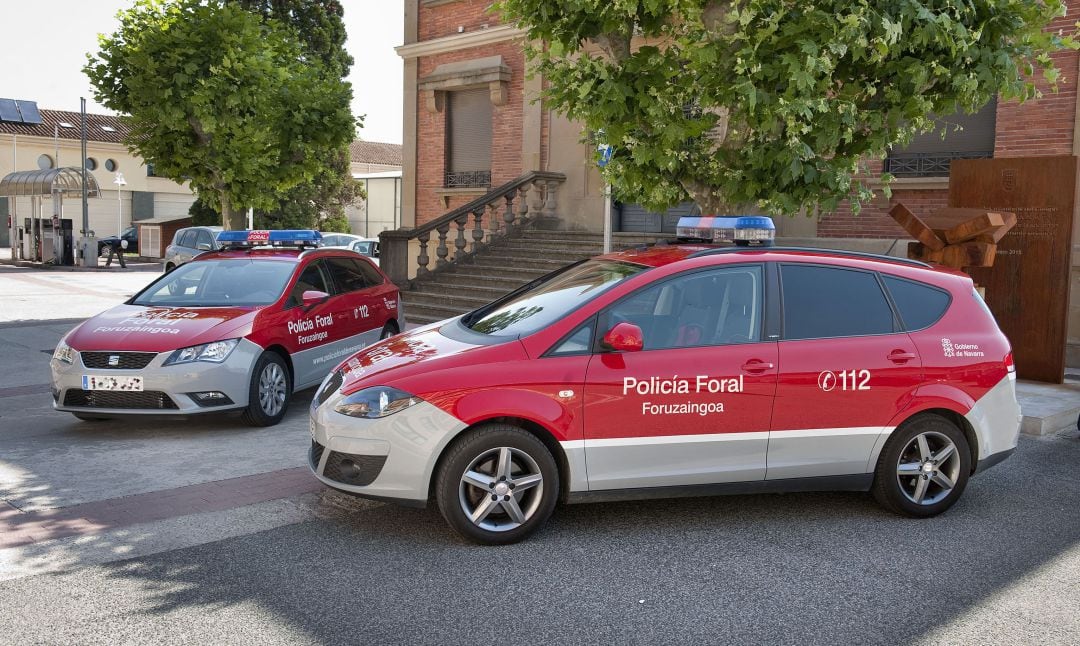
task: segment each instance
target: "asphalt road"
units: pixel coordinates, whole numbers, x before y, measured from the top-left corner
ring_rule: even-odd
[[[327,491],[0,551],[0,643],[101,643],[650,643],[1080,643],[1080,439],[1072,432],[1057,437],[1023,438],[1015,457],[973,479],[959,504],[936,519],[910,520],[889,515],[863,494],[801,494],[705,498],[560,507],[544,530],[523,544],[494,549],[466,544],[451,534],[438,513],[364,501]],[[303,409],[311,393],[297,395],[285,424],[255,432],[230,419],[177,422],[130,422],[102,428],[50,410],[48,392],[32,388],[47,377],[47,352],[69,325],[46,322],[0,328],[0,499],[0,505],[53,509],[303,465],[307,437]]]

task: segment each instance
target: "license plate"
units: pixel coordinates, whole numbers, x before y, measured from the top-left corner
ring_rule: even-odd
[[[143,391],[143,378],[140,376],[130,376],[124,377],[106,376],[82,375],[82,389],[86,391],[121,391],[136,392]]]

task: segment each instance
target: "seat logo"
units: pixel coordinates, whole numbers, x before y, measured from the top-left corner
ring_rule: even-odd
[[[118,366],[120,361],[120,355],[110,355],[108,358],[108,365],[112,367]]]

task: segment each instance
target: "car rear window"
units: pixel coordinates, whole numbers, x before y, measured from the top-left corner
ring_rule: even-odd
[[[483,334],[503,336],[522,336],[531,334],[559,320],[582,305],[628,278],[648,269],[644,266],[630,263],[602,260],[589,260],[568,267],[543,277],[534,282],[466,315],[461,321],[466,327]]]
[[[134,305],[188,307],[257,306],[273,303],[281,296],[295,267],[295,263],[278,261],[255,261],[247,259],[223,259],[198,261],[184,264],[157,280],[130,301]]]
[[[784,338],[789,340],[889,334],[896,331],[892,309],[888,303],[875,274],[863,271],[821,266],[785,264],[781,266]]]
[[[934,324],[943,316],[951,301],[949,294],[943,290],[921,283],[891,276],[883,275],[883,280],[898,310],[906,331],[914,331],[924,329]]]

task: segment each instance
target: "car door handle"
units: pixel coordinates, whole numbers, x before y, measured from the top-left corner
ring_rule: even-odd
[[[756,359],[752,359],[743,364],[740,368],[745,372],[759,374],[772,369],[775,367],[773,363],[766,362]]]
[[[894,363],[905,363],[908,361],[916,359],[917,355],[913,353],[898,349],[891,352],[887,358]]]

